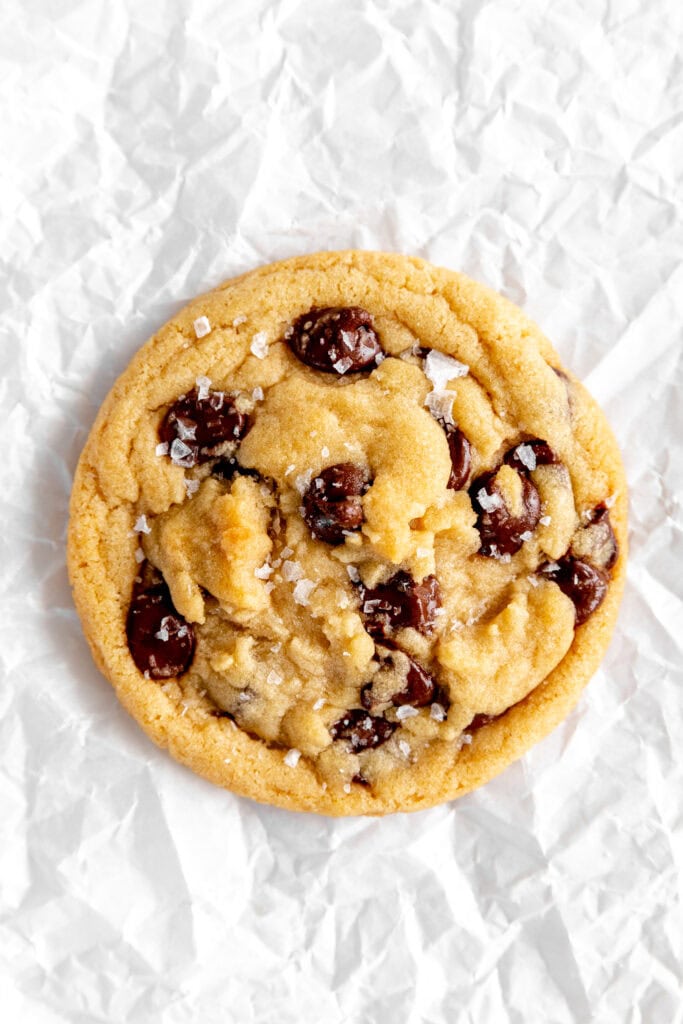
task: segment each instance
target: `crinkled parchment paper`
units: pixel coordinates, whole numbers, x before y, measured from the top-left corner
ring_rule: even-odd
[[[5,0],[0,38],[2,513],[0,537],[0,888],[0,1005],[7,1024],[252,1024],[588,1022],[682,1022],[683,706],[683,120],[682,7],[673,0],[621,0],[617,3],[449,0],[231,0],[225,3],[70,0]],[[352,246],[398,250],[423,256],[486,281],[525,307],[602,402],[622,442],[631,486],[632,553],[627,593],[613,646],[576,712],[550,738],[490,785],[452,806],[393,819],[330,821],[261,807],[213,788],[156,750],[124,712],[90,660],[70,598],[64,561],[67,502],[73,469],[100,402],[139,345],[186,300],[238,271],[299,252]]]

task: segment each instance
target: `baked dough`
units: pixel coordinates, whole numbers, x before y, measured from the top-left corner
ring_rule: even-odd
[[[627,493],[619,451],[603,414],[533,322],[503,297],[462,275],[401,255],[348,251],[300,257],[254,270],[193,301],[142,348],[105,400],[78,464],[71,504],[69,567],[77,607],[96,662],[132,715],[155,741],[199,774],[237,793],[291,809],[343,816],[417,810],[459,796],[496,775],[566,717],[603,656],[616,618],[625,568]]]

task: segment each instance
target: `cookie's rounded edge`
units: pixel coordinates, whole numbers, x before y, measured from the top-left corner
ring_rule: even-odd
[[[100,671],[110,680],[122,704],[156,743],[197,773],[232,792],[284,808],[336,816],[416,811],[459,797],[495,777],[567,717],[604,656],[616,620],[625,578],[627,547],[627,494],[625,477],[618,445],[601,409],[575,377],[567,374],[582,405],[595,422],[596,434],[588,448],[601,464],[608,466],[615,503],[609,512],[620,550],[605,601],[576,634],[576,640],[559,666],[527,698],[473,735],[472,743],[460,752],[456,771],[423,793],[419,787],[396,803],[379,800],[363,787],[354,786],[348,795],[322,791],[314,772],[302,760],[295,770],[284,764],[285,751],[272,749],[223,720],[210,719],[203,725],[178,714],[177,705],[154,681],[145,680],[134,666],[125,639],[125,617],[130,596],[119,594],[106,570],[94,509],[104,504],[92,459],[99,435],[114,404],[168,328],[187,329],[208,297],[238,286],[243,279],[308,268],[319,270],[342,262],[369,273],[389,270],[405,283],[412,270],[433,279],[435,294],[441,285],[452,284],[476,306],[485,305],[513,323],[562,366],[551,344],[523,311],[491,289],[456,272],[432,266],[419,258],[387,253],[350,250],[301,256],[267,265],[227,281],[205,295],[197,297],[142,347],[106,397],[78,462],[71,496],[68,541],[68,567],[75,601],[92,654]],[[106,652],[101,645],[104,636],[112,638]]]

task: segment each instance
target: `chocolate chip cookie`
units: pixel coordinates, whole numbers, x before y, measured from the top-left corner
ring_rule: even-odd
[[[155,741],[201,775],[238,793],[284,807],[337,815],[416,810],[456,797],[490,779],[554,727],[572,708],[607,648],[624,581],[627,495],[620,455],[604,416],[535,325],[509,301],[464,276],[398,255],[350,251],[302,257],[255,270],[194,301],[144,345],[106,399],[80,459],[71,503],[69,565],[76,603],[96,661],[126,707]]]

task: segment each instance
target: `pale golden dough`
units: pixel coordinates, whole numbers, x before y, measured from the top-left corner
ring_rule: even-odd
[[[303,257],[261,268],[196,299],[143,348],[108,395],[83,452],[74,483],[69,541],[69,567],[76,601],[95,660],[127,707],[153,739],[198,773],[236,792],[289,808],[331,814],[377,814],[425,807],[460,795],[495,775],[559,722],[575,703],[607,647],[623,585],[626,549],[626,487],[618,449],[602,413],[574,377],[556,374],[560,359],[537,327],[504,298],[461,275],[398,255],[350,251]],[[384,745],[355,755],[328,731],[347,709],[359,706],[359,690],[379,670],[347,566],[372,587],[402,567],[418,579],[435,572],[443,589],[444,613],[432,638],[405,629],[400,644],[434,674],[451,698],[446,721],[435,720],[426,709],[404,720]],[[538,466],[532,475],[548,519],[508,562],[478,556],[479,536],[468,492],[446,489],[451,463],[443,429],[424,406],[432,386],[410,349],[415,345],[444,352],[469,366],[469,374],[451,381],[454,417],[472,444],[475,474],[497,468],[505,451],[528,436],[546,439],[566,466]],[[207,466],[185,471],[154,451],[165,409],[202,377],[234,395],[253,422],[238,451],[241,464],[259,471],[265,483],[238,475],[230,484],[211,477]],[[188,674],[165,683],[143,678],[130,657],[124,629],[140,547],[166,577],[177,609],[197,627],[197,653]],[[373,372],[338,380],[300,364],[282,339],[289,323],[313,307],[355,305],[371,312],[387,358]],[[555,584],[532,576],[541,562],[564,555],[584,513],[607,499],[620,551],[604,603],[575,633],[572,603]],[[300,514],[301,490],[323,467],[346,460],[368,466],[374,483],[363,499],[364,529],[336,549],[312,537]],[[510,507],[520,502],[518,477],[504,466],[497,476]],[[509,711],[463,743],[463,732],[475,714],[497,715]],[[269,345],[265,359],[250,352],[252,340],[263,331]],[[199,315],[208,317],[212,333],[197,340],[192,324]],[[595,551],[598,540],[588,532],[576,538],[577,551]],[[211,715],[215,708],[233,711],[240,725]],[[134,523],[146,515],[151,533],[134,535]],[[352,781],[360,771],[370,786]]]

